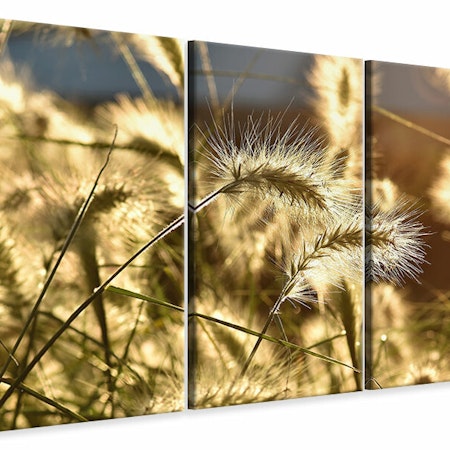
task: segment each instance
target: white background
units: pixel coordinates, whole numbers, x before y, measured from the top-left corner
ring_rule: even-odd
[[[305,5],[299,0],[254,1],[236,0],[213,1],[167,0],[156,4],[151,0],[102,1],[0,0],[0,18],[5,18],[124,31],[143,32],[151,34],[316,53],[321,53],[450,68],[450,35],[446,2],[430,0],[420,3],[378,0],[371,2],[339,0],[335,1],[312,0]],[[320,449],[375,449],[448,448],[450,383],[440,383],[434,385],[330,396],[201,411],[190,411],[129,419],[0,433],[1,450],[18,449],[140,449],[154,448],[175,449],[280,449],[287,445],[291,448]]]

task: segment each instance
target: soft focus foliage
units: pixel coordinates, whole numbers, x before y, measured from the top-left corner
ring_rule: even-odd
[[[144,80],[148,85],[142,96],[131,97],[126,90],[115,93],[108,101],[95,100],[90,104],[75,104],[48,89],[35,89],[32,70],[21,69],[9,56],[9,41],[5,43],[1,59],[0,82],[0,265],[0,377],[0,429],[11,429],[175,411],[184,407],[183,230],[180,226],[125,267],[125,262],[184,212],[184,156],[182,82],[183,57],[179,42],[167,38],[163,49],[155,40],[124,34],[119,46],[116,36],[106,32],[12,22],[9,40],[27,32],[41,48],[80,46],[80,65],[84,64],[81,42],[88,43],[106,60],[105,41],[112,52],[123,57],[133,77],[141,76],[139,65],[158,62],[156,69],[166,73],[175,83],[181,99],[148,97],[152,80]],[[68,249],[64,245],[106,159],[117,127],[117,136],[110,157],[99,179],[85,215]],[[44,347],[46,351],[23,381],[24,391],[7,391]],[[95,301],[70,322],[71,315],[93,294]],[[104,289],[95,297],[98,287],[112,275],[111,284],[120,290]],[[61,262],[47,289],[45,284],[59,256]],[[50,339],[61,329],[65,331],[49,346]],[[141,50],[133,55],[135,43]],[[13,356],[8,362],[8,353],[15,349]]]

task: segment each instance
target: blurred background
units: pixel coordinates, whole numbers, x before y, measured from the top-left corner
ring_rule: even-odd
[[[117,51],[117,47],[108,31],[69,27],[63,30],[43,24],[29,24],[17,22],[13,33],[9,36],[7,48],[4,49],[20,72],[32,75],[35,89],[50,89],[65,99],[77,103],[93,104],[112,99],[117,92],[127,92],[132,96],[140,96],[141,92],[127,64]],[[146,59],[139,59],[138,63],[144,77],[148,80],[156,97],[182,102],[174,86]]]

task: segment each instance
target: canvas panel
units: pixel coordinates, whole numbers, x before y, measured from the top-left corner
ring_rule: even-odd
[[[430,383],[449,380],[449,306],[448,297],[449,283],[447,261],[450,249],[448,235],[449,156],[450,73],[448,69],[375,61],[366,62],[367,92],[367,165],[366,169],[368,224],[368,277],[366,289],[367,311],[366,361],[367,371],[367,387],[373,389]]]
[[[362,150],[363,90],[363,65],[356,59],[194,41],[189,43],[188,61],[189,189],[189,407],[205,408],[361,390],[363,273]]]
[[[184,264],[183,260],[184,186],[184,48],[180,39],[4,20],[0,22],[0,331],[0,429],[5,430],[178,411],[184,408]]]

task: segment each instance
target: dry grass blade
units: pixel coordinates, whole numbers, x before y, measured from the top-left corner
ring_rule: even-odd
[[[184,312],[184,309],[178,306],[162,300],[146,295],[136,292],[110,285],[106,289],[106,290],[120,295],[134,298],[142,300],[146,302],[161,306],[181,312]]]
[[[415,123],[389,111],[379,106],[371,105],[372,109],[376,112],[385,116],[392,120],[401,124],[408,128],[409,128],[418,132],[450,147],[450,139],[449,139],[434,132]]]
[[[20,389],[24,392],[47,404],[51,406],[68,417],[78,422],[88,422],[88,419],[64,406],[52,399],[47,397],[28,386],[22,383],[20,385]],[[11,385],[13,381],[5,378],[0,378],[0,382],[9,385]]]

